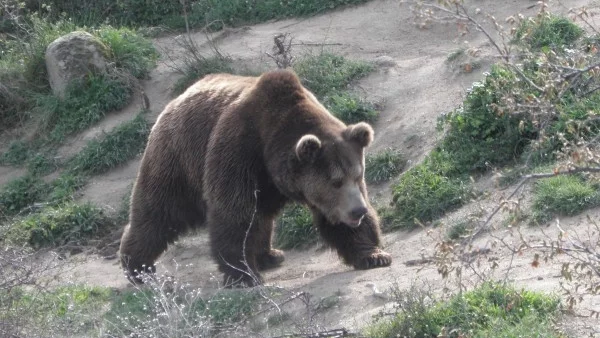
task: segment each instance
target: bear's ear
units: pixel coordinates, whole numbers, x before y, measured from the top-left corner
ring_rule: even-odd
[[[295,150],[297,158],[301,161],[311,163],[316,159],[320,151],[321,147],[321,142],[317,136],[310,134],[302,136],[296,145]]]
[[[368,124],[364,122],[360,122],[353,125],[349,125],[344,132],[344,136],[348,141],[352,141],[358,143],[362,147],[366,147],[370,145],[373,140],[374,134],[372,127]]]

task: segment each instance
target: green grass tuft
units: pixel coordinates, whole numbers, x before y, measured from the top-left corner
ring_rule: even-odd
[[[541,223],[549,221],[553,216],[560,215],[571,216],[579,213],[586,209],[600,205],[600,192],[597,185],[593,185],[578,176],[573,176],[561,175],[545,179],[542,179],[536,182],[533,193],[533,215],[534,221]]]
[[[150,131],[150,127],[144,118],[143,114],[139,114],[134,119],[115,128],[100,139],[90,141],[83,150],[68,161],[67,166],[69,172],[76,175],[96,175],[107,171],[131,159],[142,151],[146,143]]]
[[[297,61],[293,67],[295,71],[301,79],[303,84],[313,92],[317,97],[324,97],[333,93],[334,94],[341,90],[346,90],[348,86],[353,81],[365,76],[373,70],[373,66],[367,62],[349,60],[341,56],[330,53],[324,52],[316,55],[309,55]]]
[[[372,104],[352,93],[348,91],[349,85],[354,81],[365,76],[375,68],[369,63],[350,60],[335,54],[323,52],[317,55],[309,55],[296,62],[293,67],[304,85],[316,95],[330,112],[345,123],[354,123],[362,121],[372,122],[377,118],[378,113],[374,108]]]
[[[398,183],[393,186],[394,217],[389,216],[391,223],[390,228],[414,227],[418,223],[414,220],[422,222],[430,221],[468,202],[469,195],[471,190],[468,180],[450,176],[446,173],[454,167],[445,154],[434,151],[420,164],[410,169],[401,176]]]
[[[392,148],[388,148],[381,152],[373,155],[367,156],[365,160],[365,178],[368,183],[377,183],[387,181],[396,176],[402,171],[406,163],[402,155],[398,150]]]
[[[397,303],[399,311],[393,319],[369,326],[366,330],[367,336],[372,338],[387,337],[437,337],[444,332],[450,337],[459,337],[466,335],[473,337],[489,337],[490,332],[495,332],[492,336],[496,337],[496,332],[502,337],[516,337],[508,335],[511,331],[524,334],[517,337],[539,337],[537,333],[542,332],[546,333],[545,337],[559,337],[551,328],[551,321],[557,313],[559,302],[557,298],[534,292],[526,291],[519,291],[513,288],[492,283],[487,283],[474,290],[453,297],[447,301],[431,303],[430,299],[414,290],[404,292],[397,289],[392,292]],[[531,327],[532,322],[537,323]]]
[[[18,214],[24,209],[32,205],[36,202],[44,200],[49,190],[49,185],[39,178],[31,175],[26,175],[11,181],[4,185],[0,191],[0,216],[9,216]]]
[[[31,151],[29,143],[19,140],[10,143],[9,147],[0,157],[0,164],[7,165],[23,165],[30,156]]]
[[[116,67],[124,69],[137,78],[142,78],[147,76],[150,70],[156,66],[156,62],[159,56],[151,41],[141,36],[132,30],[124,27],[116,28],[109,26],[103,26],[93,32],[103,43],[109,47],[109,58],[114,62]]]
[[[277,222],[275,234],[275,242],[276,246],[284,249],[301,248],[305,248],[317,242],[318,236],[317,229],[313,226],[312,215],[310,211],[306,207],[299,205],[289,205],[284,211]]]
[[[41,212],[32,214],[21,220],[17,221],[11,225],[7,232],[7,240],[14,244],[28,244],[35,248],[50,246],[57,246],[69,243],[76,244],[81,244],[91,237],[102,233],[106,233],[109,227],[113,224],[111,219],[104,214],[103,210],[88,203],[84,204],[67,203],[59,206],[44,208]]]

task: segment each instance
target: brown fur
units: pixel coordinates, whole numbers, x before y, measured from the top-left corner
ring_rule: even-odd
[[[259,270],[277,266],[283,261],[283,253],[270,247],[275,218],[287,202],[294,201],[308,205],[312,211],[314,222],[325,241],[335,248],[346,264],[362,269],[391,265],[391,256],[380,250],[380,231],[376,213],[369,204],[363,176],[364,166],[363,150],[373,139],[372,128],[364,123],[347,126],[330,114],[300,83],[296,75],[289,71],[273,71],[256,78],[222,74],[206,76],[166,106],[152,129],[133,191],[129,223],[122,237],[120,251],[122,264],[130,278],[143,269],[154,271],[153,264],[170,243],[187,230],[206,224],[209,230],[212,254],[228,282],[252,285],[262,282]]]

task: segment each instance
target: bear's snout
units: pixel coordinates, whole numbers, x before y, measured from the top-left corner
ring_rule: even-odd
[[[365,206],[361,206],[357,208],[354,208],[350,213],[350,218],[353,219],[359,219],[363,217],[368,211],[368,210]]]

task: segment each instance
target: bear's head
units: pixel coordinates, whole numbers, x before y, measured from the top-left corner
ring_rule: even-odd
[[[373,129],[367,124],[363,122],[348,126],[339,134],[317,136],[313,134],[302,135],[295,145],[295,153],[297,168],[296,187],[310,206],[320,212],[333,224],[344,224],[350,227],[358,227],[364,215],[368,212],[366,198],[367,198],[364,180],[364,149],[373,141]]]

